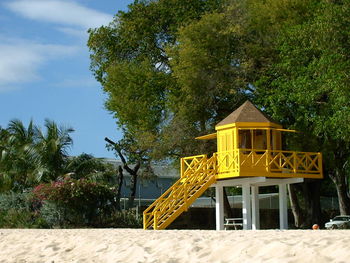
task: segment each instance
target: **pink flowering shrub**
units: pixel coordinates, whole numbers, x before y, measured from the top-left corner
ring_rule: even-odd
[[[41,184],[34,188],[33,193],[36,199],[43,205],[47,204],[54,205],[59,210],[62,215],[59,216],[63,218],[64,224],[75,225],[91,225],[98,224],[98,221],[104,216],[111,213],[115,206],[114,196],[115,197],[114,189],[106,186],[102,184],[83,179],[75,180],[77,179],[66,179],[68,180],[54,182],[46,184]]]

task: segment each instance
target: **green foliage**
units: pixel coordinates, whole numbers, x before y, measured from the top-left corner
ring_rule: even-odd
[[[273,66],[273,70],[279,75],[271,83],[273,90],[278,87],[280,96],[275,93],[269,94],[269,101],[278,96],[278,102],[285,104],[284,108],[294,105],[298,111],[294,111],[293,124],[304,131],[311,131],[316,137],[322,137],[327,140],[340,140],[348,143],[350,130],[347,124],[350,119],[349,102],[350,94],[348,73],[350,68],[349,55],[349,34],[346,29],[349,25],[349,5],[340,5],[324,2],[319,5],[313,17],[301,24],[287,29],[279,41],[280,47],[280,62]],[[289,96],[282,95],[288,92]],[[293,109],[288,109],[289,114]]]
[[[322,151],[325,162],[324,172],[335,182],[343,213],[350,213],[349,189],[348,185],[350,148],[350,116],[349,49],[350,1],[280,0],[210,1],[160,0],[156,1],[135,1],[126,12],[119,12],[111,25],[90,31],[89,47],[91,52],[91,69],[109,96],[106,106],[119,120],[119,126],[123,129],[125,136],[121,143],[127,152],[140,154],[143,159],[175,159],[181,156],[214,151],[216,146],[208,142],[194,142],[193,137],[213,131],[215,124],[233,110],[246,98],[250,98],[285,127],[296,129],[303,132],[286,138],[286,148],[297,150]]]
[[[125,210],[123,211],[117,211],[113,212],[110,216],[103,219],[103,224],[102,222],[103,227],[122,228],[142,228],[142,216],[136,216],[136,215],[135,211],[131,210]]]
[[[10,209],[11,210],[4,211],[0,211],[0,228],[46,228],[49,226],[45,220],[39,215],[29,211],[24,210],[20,210]]]
[[[55,228],[62,227],[66,228],[77,227],[117,227],[138,228],[142,227],[142,220],[141,216],[137,217],[134,211],[128,210],[120,212],[115,211],[113,201],[107,201],[114,198],[112,190],[101,185],[93,183],[84,182],[84,180],[70,180],[62,184],[48,184],[38,186],[33,192],[19,193],[9,192],[0,195],[0,228]],[[75,185],[71,185],[74,181]]]
[[[57,179],[57,177],[63,174],[67,161],[68,155],[67,150],[71,147],[73,142],[70,134],[75,130],[69,127],[59,126],[54,122],[49,120],[45,120],[45,125],[46,131],[44,134],[40,129],[38,136],[39,136],[39,140],[36,146],[40,155],[42,165],[45,167],[45,171],[43,175],[45,181],[53,180]]]
[[[24,193],[6,192],[8,193],[0,194],[0,209],[3,210],[8,210],[12,209],[19,210],[30,210],[31,207],[32,195],[28,193]]]
[[[40,211],[41,216],[45,221],[50,228],[57,228],[72,227],[71,224],[75,224],[75,226],[79,226],[81,219],[76,217],[76,212],[69,209],[63,206],[61,206],[53,202],[45,201],[41,202],[41,206]],[[75,221],[76,219],[80,220],[76,223]]]
[[[212,0],[203,1],[173,0],[161,0],[157,1],[136,1],[130,5],[128,12],[119,12],[109,26],[91,30],[88,45],[91,51],[91,68],[95,76],[109,96],[105,107],[113,113],[118,120],[119,127],[123,129],[125,136],[121,142],[122,148],[134,158],[135,152],[139,152],[139,159],[163,159],[169,156],[173,157],[186,151],[194,151],[193,142],[189,148],[186,143],[191,138],[199,133],[205,133],[208,127],[198,127],[199,121],[203,121],[208,115],[204,112],[200,112],[192,119],[184,113],[189,121],[183,122],[178,115],[182,112],[187,112],[186,108],[190,109],[192,105],[200,103],[200,110],[208,100],[204,99],[197,102],[186,100],[186,103],[178,103],[188,96],[184,95],[178,82],[178,77],[173,72],[171,63],[176,57],[169,53],[167,46],[175,49],[178,44],[179,29],[201,19],[206,13],[221,9],[226,1]],[[202,92],[203,97],[214,96],[215,92],[208,94]],[[169,138],[181,138],[174,143]],[[205,34],[205,30],[201,30],[201,35]]]
[[[117,184],[116,179],[116,171],[112,164],[105,163],[100,159],[95,158],[91,155],[84,153],[75,157],[71,157],[65,169],[66,175],[73,179],[89,179],[87,180],[103,183],[114,186]]]
[[[0,194],[0,228],[44,228],[48,226],[45,220],[41,216],[35,206],[36,205],[31,194],[32,193],[19,193],[9,192],[5,194]]]
[[[108,76],[104,89],[110,95],[106,105],[107,109],[113,112],[118,121],[119,125],[128,127],[133,131],[140,127],[142,131],[157,131],[157,127],[164,117],[164,89],[168,84],[169,78],[164,72],[158,71],[152,67],[148,59],[139,63],[133,62],[126,62],[122,61],[109,67],[107,72]],[[136,101],[139,103],[124,103],[127,102],[135,102]]]
[[[237,32],[233,32],[230,26],[230,18],[225,14],[221,13],[205,14],[199,21],[194,21],[186,26],[180,28],[178,32],[177,43],[166,49],[171,57],[170,64],[173,75],[176,78],[178,85],[172,92],[169,101],[172,105],[173,110],[180,117],[186,120],[188,124],[195,122],[201,123],[203,132],[209,127],[212,128],[223,116],[223,112],[230,111],[244,99],[243,91],[247,83],[239,77],[241,69],[237,54],[239,52],[237,49],[239,41]]]
[[[48,184],[42,184],[36,187],[33,191],[36,198],[42,202],[44,202],[43,211],[43,216],[51,223],[58,223],[62,226],[73,225],[92,225],[97,224],[102,217],[112,212],[115,206],[114,195],[115,189],[111,188],[99,183],[93,182],[83,179],[76,180],[72,179],[68,179],[63,181],[58,181]],[[52,220],[57,215],[57,221]]]
[[[29,123],[28,127],[24,127],[23,123],[18,120],[13,120],[9,122],[7,129],[3,129],[1,132],[0,143],[0,189],[4,191],[12,189],[16,191],[20,191],[40,180],[43,170],[40,164],[40,159],[37,153],[35,145],[37,138],[38,128],[34,125],[32,121]]]
[[[349,56],[349,33],[347,29],[350,25],[349,15],[350,5],[349,1],[294,1],[301,7],[309,7],[308,9],[302,8],[295,14],[298,19],[291,19],[282,16],[283,21],[274,35],[273,56],[256,83],[258,87],[256,95],[261,104],[266,106],[266,110],[287,127],[294,128],[304,133],[289,142],[296,147],[295,141],[299,141],[297,146],[301,149],[306,150],[322,151],[325,165],[324,170],[334,182],[337,189],[341,213],[346,214],[350,213],[349,188],[347,182],[350,153],[349,133],[350,103],[350,89],[348,74],[350,69]],[[272,17],[272,13],[270,9],[265,16]]]
[[[13,120],[9,122],[7,129],[0,129],[0,191],[5,191],[9,190],[18,191],[22,191],[33,186],[37,183],[43,180],[51,180],[56,178],[62,174],[67,160],[67,150],[73,142],[69,134],[73,131],[71,128],[60,127],[52,121],[46,120],[45,125],[46,130],[44,134],[31,120],[26,128],[20,120]]]
[[[104,83],[108,68],[116,62],[141,62],[147,60],[153,65],[160,63],[157,67],[162,70],[166,70],[166,66],[168,62],[168,58],[164,51],[164,47],[170,43],[175,43],[177,30],[181,25],[185,25],[194,20],[199,19],[205,13],[220,8],[225,1],[215,0],[194,0],[190,1],[186,0],[161,0],[157,1],[136,1],[128,6],[129,10],[127,12],[119,11],[110,26],[89,30],[90,36],[88,43],[89,48],[92,52],[91,57],[91,67],[98,81]]]

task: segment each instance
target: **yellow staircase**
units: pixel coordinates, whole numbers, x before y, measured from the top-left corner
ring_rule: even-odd
[[[143,212],[143,225],[144,229],[152,229],[157,230],[164,229],[178,217],[182,212],[187,211],[188,207],[210,187],[216,180],[216,155],[214,154],[209,160],[206,155],[201,155],[183,158],[181,160],[181,178],[153,203]]]

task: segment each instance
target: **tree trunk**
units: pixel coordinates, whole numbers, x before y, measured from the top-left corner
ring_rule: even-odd
[[[133,207],[135,198],[136,196],[137,180],[137,171],[135,172],[133,172],[129,175],[131,175],[131,184],[130,191],[131,189],[130,196],[128,202],[128,207],[129,209]]]
[[[310,200],[309,202],[310,206],[306,208],[306,211],[309,211],[310,217],[309,215],[310,220],[309,225],[310,228],[313,224],[317,224],[320,225],[321,223],[321,211],[320,196],[320,192],[321,182],[318,180],[312,180],[309,182],[307,182],[307,184],[309,195]]]
[[[333,153],[334,162],[335,164],[333,169],[329,171],[328,175],[332,180],[336,187],[338,199],[340,214],[343,215],[350,215],[350,205],[349,188],[347,182],[347,173],[345,164],[349,157],[349,153],[345,149],[344,145],[340,145]]]
[[[226,191],[224,187],[223,192],[224,208],[224,213],[226,218],[232,218],[234,217],[233,212],[229,203],[228,197]]]
[[[300,228],[302,224],[303,220],[303,215],[302,210],[299,204],[299,201],[297,195],[297,189],[296,185],[291,184],[293,185],[288,185],[289,197],[292,211],[295,223],[295,227]]]
[[[321,201],[320,196],[321,198],[321,181],[319,180],[315,180],[315,181],[311,187],[313,188],[313,196],[312,194],[313,206],[312,215],[313,223],[315,223],[319,225],[320,225],[324,222],[321,222],[322,218]]]
[[[343,185],[336,185],[336,187],[338,198],[340,214],[343,215],[349,215],[350,213],[350,200],[347,194],[347,190],[345,186]]]
[[[139,160],[133,169],[130,168],[128,164],[119,147],[119,145],[108,138],[106,136],[105,141],[106,141],[115,147],[113,148],[115,149],[123,164],[123,168],[131,175],[131,191],[128,202],[128,207],[129,209],[133,207],[134,201],[136,194],[137,180],[138,174],[137,174],[139,169],[141,165],[141,163]]]
[[[320,195],[320,182],[317,180],[309,179],[305,179],[303,186],[304,197],[305,203],[305,220],[302,225],[306,228],[310,228],[314,224],[321,224],[321,216]]]
[[[345,175],[345,171],[339,171],[336,169],[333,174],[329,173],[330,178],[331,178],[335,185],[337,192],[340,214],[343,215],[350,215],[350,201],[349,194],[348,196],[349,190],[346,181],[347,179]]]
[[[123,170],[121,166],[119,166],[118,169],[119,174],[117,178],[118,186],[116,196],[116,207],[117,211],[120,211],[121,209],[120,203],[121,193],[122,186],[124,177],[123,174]]]

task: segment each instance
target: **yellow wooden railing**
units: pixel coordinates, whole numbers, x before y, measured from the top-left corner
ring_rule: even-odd
[[[214,154],[209,160],[206,155],[201,155],[183,158],[181,160],[181,178],[160,197],[145,210],[143,214],[143,225],[144,229],[164,229],[192,204],[209,186],[215,182],[215,175],[217,174],[216,167],[216,155]]]
[[[238,150],[219,152],[221,153],[217,153],[217,164],[219,173],[235,172],[239,172],[240,165],[238,164],[240,163],[239,159],[240,155],[239,154],[239,150],[237,149]]]
[[[278,177],[278,173],[283,174],[282,177],[297,175],[314,178],[318,177],[322,178],[322,157],[321,153],[309,152],[297,152],[293,151],[271,150],[247,149],[237,149],[232,151],[218,152],[217,154],[219,178],[220,178],[220,173],[232,173],[237,175],[235,176],[244,176],[243,172],[245,171],[254,170],[258,176],[261,173],[270,173],[270,176],[274,174]]]
[[[207,158],[207,155],[195,155],[197,156],[193,156],[181,158],[180,162],[181,168],[181,177],[190,175],[191,174],[195,171],[197,167],[203,160]]]

